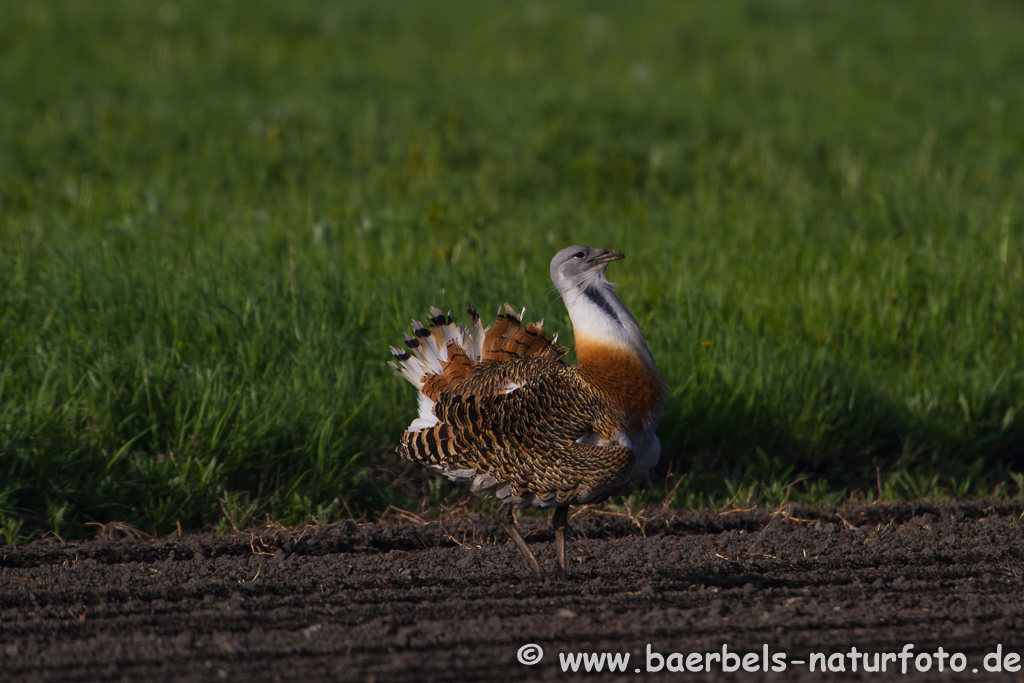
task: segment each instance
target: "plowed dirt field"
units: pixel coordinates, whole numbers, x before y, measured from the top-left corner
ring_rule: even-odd
[[[470,518],[423,524],[412,520],[380,524],[341,523],[295,530],[265,529],[242,533],[66,542],[53,539],[0,548],[0,681],[375,681],[596,679],[784,681],[821,680],[823,666],[846,680],[1024,680],[1012,655],[1024,653],[1024,500],[989,503],[897,503],[824,509],[671,512],[630,517],[585,510],[573,517],[568,582],[535,582],[520,555],[489,519]],[[554,565],[552,536],[546,520],[525,518],[522,531],[544,565]],[[581,653],[630,655],[628,662],[610,674],[611,659],[602,661],[602,672],[572,672],[570,658]],[[875,654],[898,653],[912,643],[910,658],[887,660],[885,672],[863,672]],[[996,664],[995,649],[1001,645],[1001,673],[987,670]],[[532,666],[519,661],[538,655],[533,643],[544,653]]]

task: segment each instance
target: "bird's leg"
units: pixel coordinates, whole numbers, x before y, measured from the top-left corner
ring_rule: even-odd
[[[555,508],[552,518],[552,526],[554,533],[558,566],[556,571],[559,579],[564,580],[567,578],[566,569],[565,536],[568,526],[568,520],[569,506]]]
[[[536,558],[528,547],[525,541],[517,530],[514,512],[512,505],[506,502],[501,504],[495,514],[495,518],[502,529],[515,543],[527,560],[537,578],[543,581],[548,579]]]

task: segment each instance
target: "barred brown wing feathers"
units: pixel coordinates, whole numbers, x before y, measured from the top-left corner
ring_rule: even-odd
[[[527,489],[544,500],[553,495],[558,502],[595,503],[604,500],[626,481],[635,461],[634,453],[626,447],[601,447],[593,445],[573,443],[563,451],[537,461]]]
[[[475,308],[471,304],[467,309],[471,319],[468,329],[437,308],[430,308],[429,328],[416,320],[412,320],[413,334],[404,334],[407,351],[390,347],[396,362],[388,363],[433,402],[440,393],[455,391],[481,367],[520,358],[531,358],[557,360],[567,353],[567,349],[556,344],[557,334],[549,339],[543,329],[543,323],[529,323],[524,326],[521,319],[525,309],[518,314],[506,303],[499,311],[495,323],[485,330]]]
[[[521,327],[521,319],[507,303],[497,313],[495,322],[487,330],[483,345],[483,361],[502,361],[509,357],[505,347],[514,337]]]
[[[428,398],[436,401],[438,394],[455,388],[467,378],[475,366],[461,346],[454,340],[447,344],[448,361],[442,364],[443,371],[439,374],[427,375],[421,390]]]
[[[574,377],[573,369],[556,362],[525,359],[509,368],[525,384],[506,394],[481,394],[441,393],[433,410],[441,423],[433,428],[403,435],[402,456],[439,468],[489,474],[509,489],[509,494],[515,497],[534,496],[546,502],[596,502],[610,495],[627,477],[635,461],[632,451],[624,447],[606,447],[577,443],[577,439],[593,431],[595,415],[601,413],[598,398]],[[500,364],[491,364],[480,374],[502,375]],[[522,377],[523,369],[533,367],[541,374],[530,379]]]
[[[632,451],[624,447],[602,447],[586,444],[572,443],[550,451],[530,452],[514,445],[507,449],[477,452],[473,467],[479,472],[485,472],[509,487],[509,494],[514,497],[534,497],[549,506],[553,503],[570,504],[602,502],[626,481],[635,461]]]
[[[479,453],[500,454],[525,446],[523,440],[541,443],[571,442],[589,430],[586,411],[589,395],[575,378],[574,369],[552,359],[516,358],[505,362],[472,364],[464,379],[432,394],[446,382],[446,374],[428,376],[422,391],[434,402],[433,413],[439,424],[423,429],[405,431],[399,450],[402,456],[416,462],[453,469],[475,469]],[[531,442],[527,451],[542,447]],[[522,425],[530,425],[530,430],[521,430]],[[576,395],[577,401],[567,400]],[[509,393],[509,386],[517,387]]]
[[[447,424],[442,423],[437,426],[403,434],[399,449],[400,455],[409,460],[427,465],[448,468],[475,468],[473,461],[467,459],[471,452],[458,440],[458,430]]]
[[[436,398],[433,412],[440,424],[434,430],[445,428],[450,430],[430,439],[458,437],[458,442],[467,450],[502,453],[517,449],[528,452],[570,443],[590,431],[595,397],[576,380],[572,369],[557,361],[527,358],[498,363],[476,365],[468,378],[454,390],[440,393]],[[462,467],[468,463],[449,460],[450,467]],[[415,434],[406,433],[412,442]],[[512,391],[505,391],[510,386],[516,386]]]

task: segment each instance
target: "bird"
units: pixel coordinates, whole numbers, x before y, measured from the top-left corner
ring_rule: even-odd
[[[565,542],[570,506],[593,504],[633,490],[658,462],[662,446],[655,432],[664,410],[668,386],[647,345],[639,324],[617,295],[605,272],[611,262],[625,258],[621,252],[576,245],[559,250],[550,263],[550,276],[565,305],[572,324],[577,365],[562,361],[568,349],[557,344],[558,334],[548,338],[543,321],[524,323],[525,309],[518,312],[507,303],[499,308],[494,323],[485,329],[475,307],[469,303],[467,327],[433,306],[426,326],[413,319],[413,334],[404,333],[405,350],[392,346],[390,366],[418,389],[418,414],[402,435],[397,449],[400,457],[423,465],[460,484],[468,484],[472,492],[497,499],[496,521],[521,552],[538,580],[548,578],[516,527],[515,510],[551,507],[559,580],[567,578]]]

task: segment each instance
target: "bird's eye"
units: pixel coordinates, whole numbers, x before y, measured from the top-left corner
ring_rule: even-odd
[[[574,254],[574,258],[584,258],[585,254],[583,251],[579,251]]]

